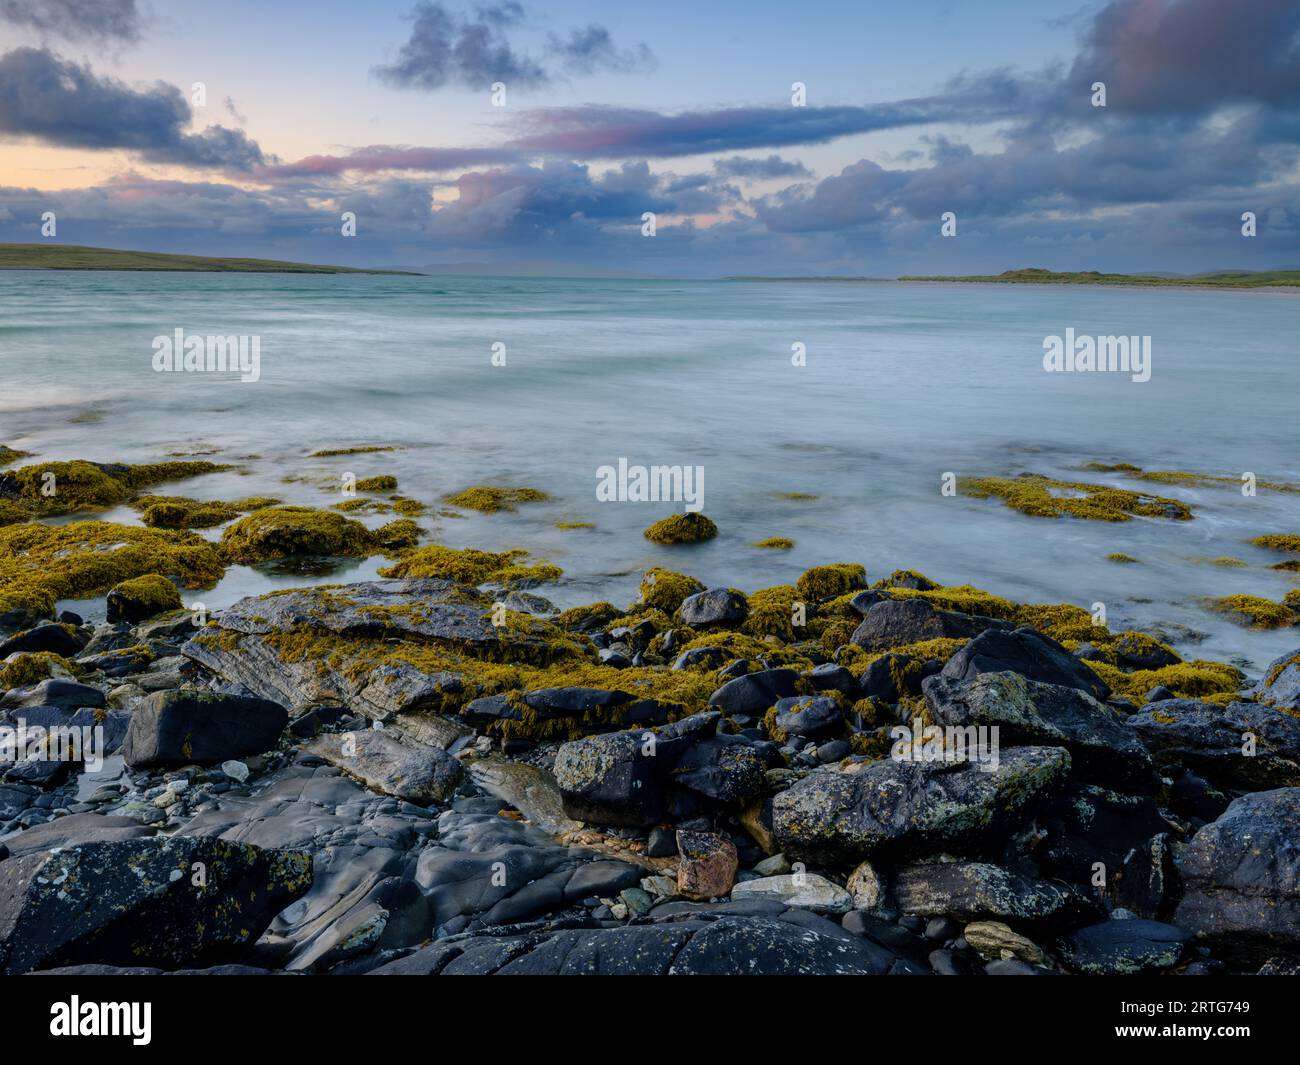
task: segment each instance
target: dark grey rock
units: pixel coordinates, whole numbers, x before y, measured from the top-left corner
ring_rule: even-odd
[[[710,696],[709,704],[731,714],[761,715],[779,700],[796,694],[796,687],[799,677],[796,671],[786,668],[777,668],[749,673],[730,680],[719,688]]]
[[[744,596],[733,589],[716,588],[693,594],[683,601],[678,611],[678,618],[682,624],[695,628],[702,628],[719,625],[733,627],[745,621],[748,615],[748,603]]]
[[[1058,944],[1058,952],[1065,965],[1077,972],[1090,975],[1130,975],[1154,972],[1173,967],[1183,958],[1192,937],[1187,931],[1169,924],[1140,919],[1105,921],[1082,928],[1063,938]]]
[[[795,696],[779,700],[775,705],[776,713],[774,721],[776,729],[785,734],[815,739],[832,734],[842,728],[843,718],[838,702],[829,696]]]
[[[1152,753],[1160,767],[1171,772],[1191,768],[1216,785],[1234,788],[1255,789],[1300,785],[1300,720],[1274,707],[1257,703],[1235,702],[1222,706],[1184,698],[1148,704],[1127,719],[1127,725],[1133,729]],[[1254,737],[1253,753],[1247,754],[1246,734]]]
[[[264,699],[219,694],[202,690],[174,690],[155,693],[144,699],[133,713],[122,750],[127,765],[140,767],[191,763],[209,765],[246,755],[262,753],[274,747],[289,718],[283,706]]]
[[[1300,952],[1300,788],[1291,787],[1245,795],[1235,800],[1218,820],[1201,828],[1185,850],[1180,861],[1185,893],[1174,915],[1175,923],[1212,942],[1216,953],[1261,962],[1279,951]]]
[[[1109,687],[1092,670],[1053,639],[1028,628],[1022,628],[1012,631],[1001,629],[982,633],[956,652],[940,674],[951,680],[968,680],[984,673],[1014,672],[1038,682],[1077,688],[1104,702],[1109,694]]]
[[[778,841],[787,855],[849,861],[881,852],[897,855],[919,855],[940,850],[977,848],[1027,817],[1042,798],[1063,783],[1070,767],[1070,756],[1063,748],[1023,747],[1003,752],[995,768],[974,763],[921,762],[886,759],[849,773],[825,769],[812,772],[773,800],[773,826]]]
[[[922,599],[884,600],[870,607],[849,642],[870,651],[883,651],[921,641],[937,638],[970,638],[989,629],[1010,629],[1010,623],[1001,620],[939,609]]]

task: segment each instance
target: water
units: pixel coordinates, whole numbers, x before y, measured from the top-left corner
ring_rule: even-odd
[[[561,605],[634,598],[641,570],[658,563],[746,591],[790,580],[816,562],[863,561],[873,579],[903,566],[1021,600],[1107,604],[1111,626],[1184,625],[1205,637],[1180,651],[1260,665],[1300,644],[1300,633],[1247,631],[1203,609],[1201,598],[1241,592],[1279,600],[1295,581],[1267,567],[1281,558],[1245,542],[1261,532],[1300,532],[1300,495],[1146,486],[1192,504],[1195,521],[1104,523],[1027,518],[992,501],[940,496],[941,474],[994,475],[1026,471],[1137,488],[1142,484],[1077,471],[1087,461],[1299,481],[1293,364],[1300,304],[1294,294],[1037,286],[765,283],[211,274],[0,272],[0,441],[55,459],[157,461],[176,451],[205,450],[241,469],[157,489],[212,499],[271,493],[293,503],[329,505],[340,474],[396,473],[402,493],[433,503],[442,495],[480,482],[537,486],[556,500],[507,514],[421,519],[435,543],[526,549],[565,568],[566,580],[546,593]],[[703,465],[705,511],[723,531],[709,544],[664,549],[642,539],[641,530],[679,505],[596,502],[596,469],[625,455],[631,463]],[[262,380],[252,383],[151,370],[152,338],[181,328],[196,334],[259,334]],[[1044,374],[1042,339],[1072,326],[1081,334],[1151,334],[1153,379],[1140,385],[1119,374]],[[307,581],[235,567],[205,602],[218,608],[243,595]],[[392,443],[401,451],[330,459],[307,458],[315,448]],[[383,560],[358,562],[324,580],[365,580]],[[748,545],[775,534],[795,538],[795,550],[771,553]],[[594,521],[595,530],[557,531],[555,521]],[[1226,554],[1250,565],[1228,570],[1204,561]],[[807,366],[791,366],[793,343],[806,344]],[[1105,560],[1115,550],[1140,558],[1138,567]],[[493,343],[506,344],[506,367],[491,365]],[[814,503],[781,499],[789,491],[816,494]],[[282,480],[308,473],[324,485]],[[125,507],[104,516],[134,523]]]

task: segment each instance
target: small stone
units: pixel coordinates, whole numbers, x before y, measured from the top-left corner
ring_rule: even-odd
[[[610,912],[612,917],[617,920],[627,920],[629,909],[625,903],[619,902],[609,907]]]
[[[654,828],[649,832],[647,841],[646,854],[651,857],[671,857],[677,853],[677,846],[675,833],[672,829]]]
[[[732,889],[739,863],[736,847],[729,839],[716,833],[678,830],[676,839],[679,856],[677,892],[688,899],[705,900],[728,895]]]
[[[820,875],[809,873],[800,873],[767,877],[738,884],[732,891],[732,899],[768,899],[783,902],[788,906],[829,914],[844,914],[853,908],[852,898],[848,892]]]
[[[965,928],[963,936],[970,947],[987,960],[996,960],[1011,957],[1034,964],[1042,963],[1044,956],[1042,950],[1030,940],[1014,932],[1005,923],[992,921],[969,923]]]
[[[238,760],[227,760],[221,764],[220,769],[226,776],[237,782],[242,784],[248,780],[250,773],[249,769],[246,763]]]
[[[641,886],[649,895],[660,898],[674,898],[678,895],[676,879],[663,875],[654,875],[642,879]]]
[[[869,862],[864,861],[859,864],[850,875],[846,886],[852,898],[854,910],[873,910],[880,904],[884,890],[880,876]]]
[[[780,875],[791,872],[791,865],[782,852],[759,861],[752,870],[761,877]]]

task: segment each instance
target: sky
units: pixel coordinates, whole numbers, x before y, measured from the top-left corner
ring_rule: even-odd
[[[352,0],[0,0],[0,242],[45,242],[374,266],[535,263],[666,276],[986,273],[1021,267],[1166,272],[1300,267],[1300,3],[1295,0],[988,0],[859,0],[660,2]],[[1255,215],[1255,236],[1243,235],[1243,212]],[[42,235],[44,213],[55,213],[55,234]],[[343,213],[355,215],[355,235],[344,235]]]

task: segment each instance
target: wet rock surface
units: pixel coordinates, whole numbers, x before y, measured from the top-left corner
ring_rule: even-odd
[[[1130,633],[1108,643],[1093,626],[1087,648],[972,607],[982,601],[960,588],[946,610],[945,590],[917,574],[897,575],[872,587],[802,580],[811,634],[764,635],[762,599],[694,584],[666,607],[567,611],[430,577],[296,590],[243,600],[199,628],[184,611],[113,624],[45,623],[6,635],[13,657],[10,687],[0,689],[0,727],[93,733],[94,747],[68,758],[48,747],[0,760],[0,968],[7,972],[497,974],[1002,974],[1292,971],[1299,957],[1300,724],[1294,716],[1294,656],[1283,656],[1249,691],[1180,698],[1177,657]],[[1111,694],[1131,669],[1168,678],[1149,699]]]

